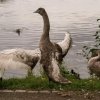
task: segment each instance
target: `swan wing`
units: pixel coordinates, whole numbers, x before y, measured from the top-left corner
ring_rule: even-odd
[[[63,84],[67,84],[72,83],[70,81],[62,76],[59,68],[57,60],[54,58],[52,58],[51,64],[49,66],[45,67],[43,67],[46,72],[46,73],[50,80],[54,81],[55,82]]]
[[[72,39],[70,33],[67,32],[65,35],[65,37],[63,41],[57,43],[62,49],[62,53],[63,57],[67,55],[65,54],[67,54],[69,50],[72,45]]]
[[[6,60],[12,59],[12,60],[16,62],[17,61],[18,63],[18,61],[28,65],[31,66],[35,66],[38,61],[40,58],[40,53],[39,49],[31,50],[27,50],[18,48],[16,49],[12,49],[4,50],[0,52],[0,58]]]

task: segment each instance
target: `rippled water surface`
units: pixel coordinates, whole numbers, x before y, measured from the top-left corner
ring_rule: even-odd
[[[94,34],[98,27],[98,24],[96,20],[98,18],[100,18],[100,0],[0,0],[0,50],[15,48],[21,48],[34,49],[38,47],[39,42],[42,31],[43,25],[42,18],[40,15],[32,13],[39,7],[44,7],[48,13],[48,15],[50,19],[51,29],[50,34],[51,40],[56,42],[61,41],[62,41],[67,30],[68,31],[71,33],[73,41],[73,46],[70,50],[68,55],[66,57],[65,62],[67,59],[67,65],[69,68],[69,69],[73,68],[76,72],[80,73],[81,77],[88,77],[87,63],[85,59],[81,56],[76,54],[76,53],[81,51],[83,45],[90,45],[94,43],[92,35]],[[22,33],[20,37],[15,33],[16,28],[17,29],[20,28],[22,29]]]

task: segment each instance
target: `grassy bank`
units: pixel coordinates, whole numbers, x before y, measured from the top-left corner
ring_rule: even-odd
[[[23,79],[10,79],[4,80],[1,82],[0,83],[0,89],[25,89],[40,90],[48,90],[46,89],[51,90],[51,89],[54,90],[100,90],[100,80],[96,79],[79,80],[74,77],[74,76],[69,74],[65,74],[65,78],[67,75],[68,79],[72,81],[72,84],[68,85],[62,85],[55,83],[51,82],[49,83],[48,79],[45,77],[37,77],[33,76],[27,77]]]

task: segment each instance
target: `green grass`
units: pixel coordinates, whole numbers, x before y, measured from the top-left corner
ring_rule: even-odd
[[[73,75],[66,73],[64,73],[64,76],[68,78],[68,79],[72,81],[72,84],[68,85],[63,85],[56,83],[51,82],[49,83],[48,79],[45,77],[38,77],[32,76],[21,79],[13,79],[15,78],[4,80],[1,82],[0,83],[0,89],[24,89],[39,90],[100,90],[100,80],[96,79],[90,79],[80,80],[76,79]]]

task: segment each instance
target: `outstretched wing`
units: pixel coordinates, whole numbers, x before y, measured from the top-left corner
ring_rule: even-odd
[[[57,43],[62,49],[62,57],[65,57],[69,50],[72,45],[72,39],[70,33],[67,32],[65,35],[65,37],[63,41]]]

